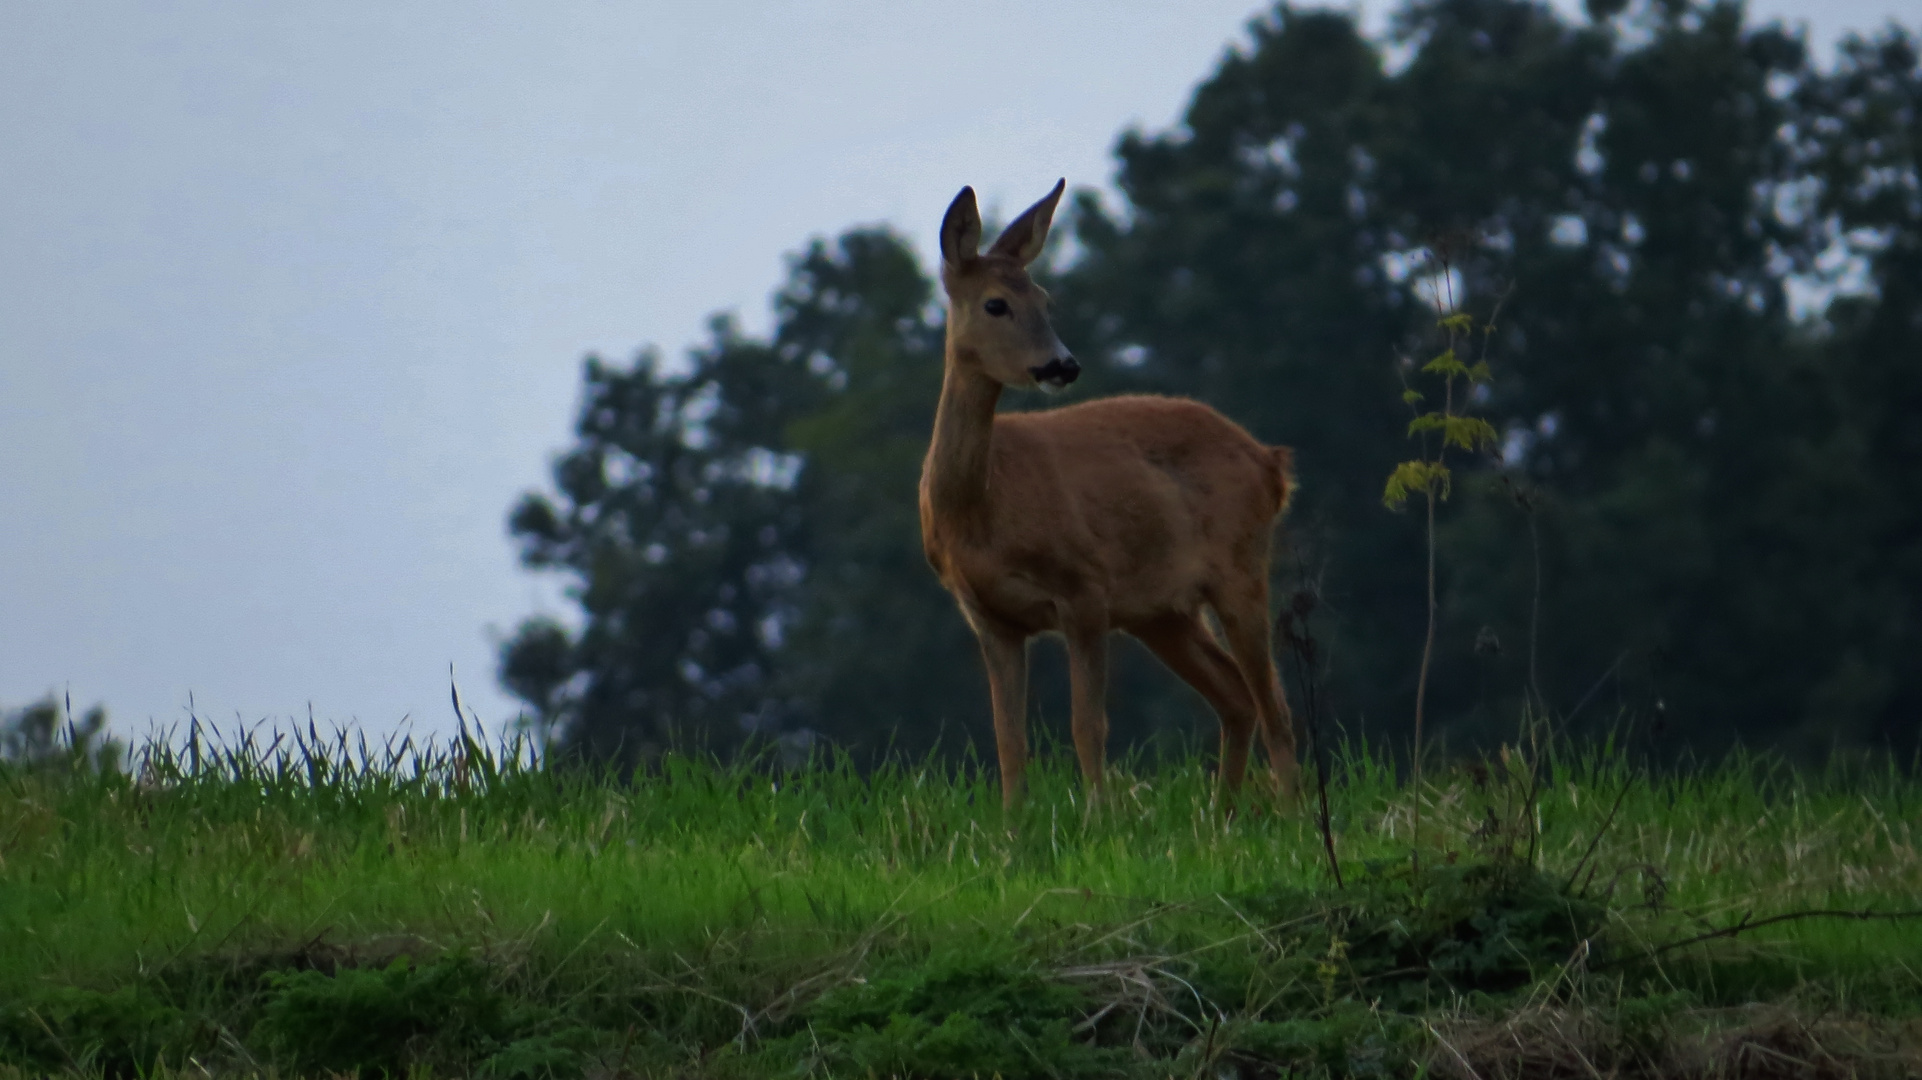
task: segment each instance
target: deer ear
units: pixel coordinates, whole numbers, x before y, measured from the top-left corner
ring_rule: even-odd
[[[1048,235],[1053,214],[1065,188],[1065,178],[1059,180],[1051,192],[1013,221],[994,243],[990,253],[1011,257],[1023,265],[1031,264],[1041,253]]]
[[[976,257],[979,251],[982,228],[974,191],[971,186],[964,186],[956,196],[945,214],[940,233],[941,258],[946,266],[958,269],[968,260]]]

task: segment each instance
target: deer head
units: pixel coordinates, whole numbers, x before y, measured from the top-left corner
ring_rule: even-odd
[[[1066,186],[1062,179],[1049,194],[1014,220],[984,255],[979,252],[982,225],[972,187],[964,187],[947,210],[940,233],[943,285],[949,299],[948,363],[981,373],[1004,386],[1058,391],[1076,379],[1080,367],[1056,335],[1048,317],[1048,296],[1032,279],[1027,269],[1044,247],[1055,209]]]

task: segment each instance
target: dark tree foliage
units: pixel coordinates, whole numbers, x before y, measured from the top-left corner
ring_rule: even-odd
[[[941,384],[942,326],[934,320],[933,287],[902,240],[885,232],[855,231],[841,238],[832,253],[818,243],[794,264],[789,282],[776,297],[777,349],[824,373],[828,388],[818,407],[789,427],[787,445],[808,462],[796,493],[808,524],[805,592],[793,624],[787,683],[806,725],[865,757],[887,749],[919,755],[940,742],[992,737],[983,677],[976,668],[973,638],[925,561],[919,538],[918,481]]]
[[[830,246],[818,242],[792,262],[789,281],[776,298],[777,326],[771,342],[752,341],[717,321],[712,343],[690,355],[688,370],[669,372],[649,353],[625,371],[589,359],[576,446],[556,462],[554,495],[529,494],[509,521],[529,567],[567,572],[586,619],[578,636],[550,620],[528,620],[503,649],[502,681],[574,750],[643,760],[672,745],[732,750],[752,735],[813,730],[853,748],[927,749],[948,717],[972,720],[979,696],[966,633],[920,555],[914,491],[940,378],[940,329],[931,322],[931,287],[903,240],[881,230],[855,230]]]
[[[1253,46],[1226,58],[1217,73],[1197,90],[1183,127],[1158,136],[1129,133],[1119,142],[1119,185],[1129,205],[1125,225],[1084,196],[1077,205],[1077,234],[1088,254],[1061,282],[1062,334],[1084,358],[1108,362],[1083,382],[1199,396],[1250,428],[1263,441],[1296,446],[1301,487],[1286,531],[1294,541],[1277,563],[1302,567],[1320,584],[1341,629],[1332,651],[1336,686],[1368,686],[1369,698],[1343,700],[1348,710],[1372,711],[1365,702],[1414,685],[1413,652],[1383,665],[1384,644],[1416,641],[1421,626],[1419,541],[1413,522],[1381,511],[1380,483],[1402,452],[1405,420],[1394,354],[1412,319],[1402,292],[1382,285],[1378,255],[1417,243],[1387,236],[1364,186],[1379,172],[1378,157],[1367,152],[1383,123],[1381,59],[1344,15],[1320,11],[1288,14],[1252,26]]]
[[[1797,630],[1828,663],[1803,690],[1810,735],[1864,743],[1922,744],[1922,578],[1922,73],[1915,36],[1889,32],[1872,41],[1848,40],[1832,76],[1802,78],[1796,86],[1793,146],[1808,173],[1783,210],[1815,239],[1796,249],[1799,264],[1822,267],[1821,251],[1854,257],[1829,263],[1829,276],[1859,275],[1870,292],[1836,301],[1823,328],[1832,336],[1813,351],[1808,407],[1819,410],[1822,437],[1797,447],[1805,471],[1818,478],[1794,503],[1769,508],[1792,528],[1826,537],[1817,557],[1801,564]]]
[[[1405,737],[1421,625],[1419,541],[1411,521],[1386,520],[1376,498],[1405,424],[1392,358],[1424,359],[1434,316],[1403,277],[1419,249],[1446,246],[1458,267],[1457,298],[1482,319],[1506,296],[1489,353],[1498,377],[1483,410],[1505,430],[1503,458],[1460,487],[1444,524],[1439,716],[1464,739],[1512,733],[1525,683],[1533,576],[1528,517],[1509,496],[1529,492],[1544,546],[1540,681],[1550,709],[1591,730],[1631,719],[1665,739],[1711,750],[1737,739],[1804,750],[1915,739],[1912,615],[1917,578],[1888,564],[1904,535],[1874,477],[1913,477],[1867,447],[1876,424],[1909,425],[1898,391],[1863,392],[1916,363],[1914,269],[1898,262],[1915,235],[1914,49],[1900,34],[1850,48],[1833,79],[1809,67],[1799,42],[1772,28],[1745,28],[1737,5],[1602,6],[1599,21],[1571,27],[1544,5],[1501,0],[1442,0],[1405,7],[1395,33],[1412,56],[1393,74],[1342,15],[1280,9],[1199,90],[1181,128],[1120,143],[1125,219],[1083,199],[1079,234],[1089,253],[1062,285],[1078,322],[1063,332],[1114,369],[1097,377],[1203,396],[1271,440],[1296,445],[1303,484],[1293,539],[1332,611],[1330,686],[1345,723]],[[1784,278],[1850,230],[1871,247],[1880,300],[1844,300],[1822,325],[1792,319]]]
[[[803,571],[792,548],[804,525],[788,492],[796,463],[781,450],[780,432],[818,392],[818,378],[761,344],[744,340],[724,321],[715,322],[712,344],[691,354],[689,371],[665,376],[656,357],[645,354],[626,370],[589,358],[575,446],[555,462],[555,494],[526,496],[509,519],[527,566],[568,572],[586,622],[577,639],[551,620],[529,620],[503,648],[502,680],[547,722],[561,721],[569,744],[596,756],[643,759],[670,745],[730,747],[768,718],[775,653]]]
[[[1424,625],[1421,521],[1382,508],[1382,481],[1406,450],[1409,369],[1433,353],[1438,289],[1495,329],[1485,342],[1495,381],[1474,407],[1503,433],[1500,454],[1462,465],[1441,519],[1442,596],[1431,728],[1464,743],[1512,735],[1535,653],[1543,703],[1577,731],[1633,723],[1665,751],[1747,742],[1816,755],[1836,745],[1914,747],[1922,708],[1922,397],[1922,83],[1913,39],[1895,27],[1849,43],[1826,71],[1780,28],[1748,26],[1738,5],[1592,3],[1586,24],[1520,0],[1419,0],[1400,11],[1390,49],[1362,38],[1346,14],[1277,8],[1201,83],[1176,129],[1123,134],[1117,148],[1120,209],[1080,195],[1072,218],[1079,255],[1050,275],[1063,337],[1091,369],[1076,394],[1154,390],[1203,397],[1268,441],[1295,446],[1303,485],[1277,566],[1279,589],[1316,588],[1327,698],[1349,731],[1405,740]],[[939,387],[940,331],[931,284],[899,238],[859,229],[794,259],[770,341],[751,341],[718,322],[713,341],[672,374],[650,356],[623,371],[589,360],[577,445],[556,463],[554,494],[529,496],[512,517],[528,563],[573,577],[584,628],[530,621],[503,651],[503,682],[582,751],[641,755],[677,739],[728,749],[752,733],[812,730],[866,752],[987,738],[985,699],[971,636],[920,557],[915,486]],[[1114,655],[1116,737],[1137,745],[1203,730],[1206,709],[1138,649]],[[1045,659],[1036,694],[1043,716],[1063,711]],[[1455,276],[1434,276],[1433,252],[1446,251]]]

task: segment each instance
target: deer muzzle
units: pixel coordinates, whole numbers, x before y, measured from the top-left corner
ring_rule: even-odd
[[[1031,373],[1039,385],[1050,391],[1059,390],[1074,382],[1080,373],[1080,364],[1071,356],[1063,356],[1049,360],[1046,364],[1030,368]]]

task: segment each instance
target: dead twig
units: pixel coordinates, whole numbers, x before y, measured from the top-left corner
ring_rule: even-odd
[[[1895,911],[1816,909],[1787,913],[1756,920],[1746,913],[1735,924],[1661,945],[1647,953],[1644,958],[1653,958],[1677,949],[1718,939],[1730,938],[1771,925],[1814,918],[1834,918],[1864,921],[1885,920],[1891,921],[1922,918],[1922,909]]]

